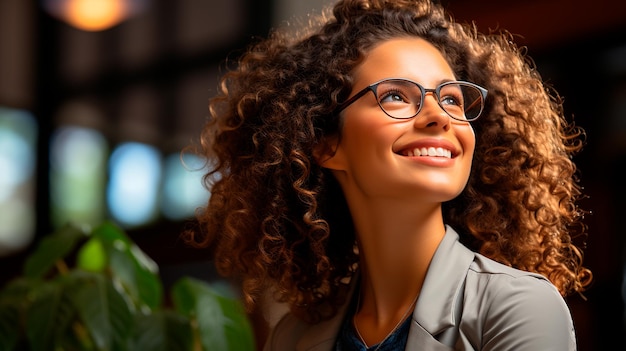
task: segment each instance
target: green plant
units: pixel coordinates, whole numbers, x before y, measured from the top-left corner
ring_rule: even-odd
[[[56,351],[83,350],[164,350],[192,350],[196,351],[219,350],[254,350],[254,339],[251,326],[240,302],[217,287],[190,277],[182,277],[172,287],[169,295],[165,296],[157,265],[115,224],[107,222],[93,229],[66,226],[43,238],[33,253],[26,259],[22,275],[6,284],[0,292],[0,350],[52,350]],[[165,303],[165,297],[171,297],[171,303]]]

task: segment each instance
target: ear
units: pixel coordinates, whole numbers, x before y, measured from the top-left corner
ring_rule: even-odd
[[[315,147],[313,151],[313,155],[317,164],[324,168],[332,170],[345,170],[345,157],[344,157],[340,147],[340,139],[337,135],[332,137],[329,137]]]

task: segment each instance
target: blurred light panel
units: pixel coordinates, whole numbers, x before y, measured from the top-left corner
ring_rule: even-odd
[[[50,159],[51,163],[50,176],[51,219],[54,226],[59,227],[69,222],[81,224],[98,225],[106,216],[105,206],[106,160],[108,149],[106,141],[102,134],[95,130],[86,128],[68,126],[57,129],[51,138]]]
[[[128,228],[144,225],[155,219],[158,214],[158,192],[162,174],[161,155],[155,148],[145,144],[131,142],[119,145],[113,152],[109,161],[109,171],[110,177],[107,192],[107,200],[109,211],[113,218],[123,226]]]
[[[193,217],[195,210],[199,207],[204,205],[208,201],[209,193],[202,185],[203,170],[205,170],[205,161],[196,156],[188,154],[174,154],[167,157],[165,161],[165,168],[163,188],[163,195],[161,199],[161,210],[164,216],[171,220],[181,220]]]
[[[37,125],[33,116],[28,111],[4,108],[0,108],[0,255],[7,255],[26,247],[33,240],[35,228],[35,177],[36,157]]]

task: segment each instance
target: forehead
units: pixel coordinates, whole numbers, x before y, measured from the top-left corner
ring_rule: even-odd
[[[363,61],[355,70],[354,75],[355,88],[363,87],[385,78],[405,78],[413,80],[430,88],[444,81],[455,79],[454,72],[440,51],[426,40],[416,37],[408,38],[396,38],[385,41],[375,46],[368,52]]]

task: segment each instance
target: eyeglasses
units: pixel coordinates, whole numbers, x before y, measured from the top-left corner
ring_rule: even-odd
[[[488,90],[473,83],[461,81],[453,81],[445,82],[432,89],[428,89],[413,81],[406,79],[392,78],[379,81],[368,86],[347,100],[338,107],[337,114],[343,110],[370,91],[373,92],[381,109],[390,117],[397,119],[409,119],[416,116],[421,111],[426,93],[433,92],[439,105],[452,119],[467,122],[476,120],[483,111]]]

